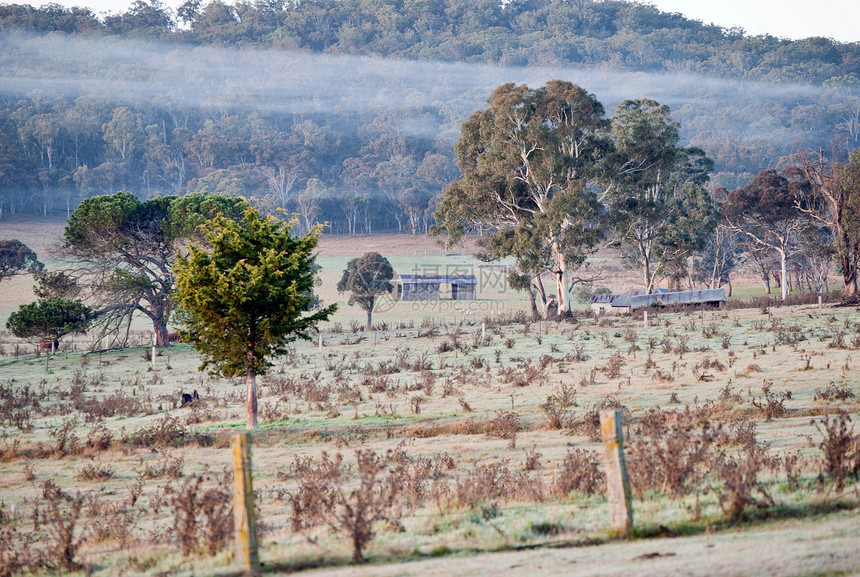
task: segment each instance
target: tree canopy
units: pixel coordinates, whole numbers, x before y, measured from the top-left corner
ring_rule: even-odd
[[[520,268],[537,282],[543,272],[553,272],[558,292],[558,314],[570,314],[571,273],[583,264],[589,251],[595,247],[603,232],[598,221],[601,210],[597,195],[587,184],[599,172],[598,164],[608,146],[608,122],[597,99],[580,87],[567,82],[554,80],[537,89],[508,84],[498,87],[488,101],[489,108],[475,113],[464,123],[456,150],[462,176],[446,189],[435,218],[440,222],[437,233],[447,232],[455,243],[468,226],[490,227],[493,231],[487,241],[496,257],[529,253],[548,256],[520,261]],[[531,251],[523,250],[522,241],[531,244]]]
[[[642,269],[644,287],[650,292],[659,278],[685,275],[687,258],[700,249],[717,224],[712,200],[704,186],[713,165],[701,149],[678,147],[678,124],[669,118],[669,108],[650,100],[624,100],[611,120],[606,119],[600,102],[580,87],[556,79],[535,90],[511,84],[501,85],[488,100],[490,107],[474,114],[463,126],[457,148],[459,166],[463,176],[446,189],[436,217],[440,224],[434,231],[457,241],[469,227],[487,227],[490,231],[483,241],[493,259],[513,255],[518,265],[510,280],[518,287],[529,290],[534,311],[535,292],[547,300],[541,277],[544,272],[554,274],[558,299],[557,314],[570,314],[570,291],[579,279],[574,275],[609,230],[612,242],[626,248],[625,254]]]
[[[6,326],[15,336],[38,344],[47,341],[53,343],[59,340],[66,335],[81,330],[86,329],[90,321],[91,309],[79,301],[59,297],[48,300],[40,300],[36,302],[20,306],[18,310],[10,313]]]
[[[799,236],[810,224],[806,216],[795,207],[797,199],[807,194],[810,187],[809,181],[801,176],[789,174],[781,174],[774,170],[764,170],[757,175],[749,185],[730,192],[721,207],[721,211],[730,225],[736,230],[744,234],[750,243],[778,254],[781,266],[780,281],[782,300],[788,296],[788,282],[787,261],[792,254],[798,251]]]
[[[291,237],[288,224],[274,218],[261,216],[255,209],[247,207],[241,221],[218,216],[204,226],[206,245],[192,243],[188,257],[180,256],[176,262],[176,299],[181,309],[181,321],[184,326],[183,334],[203,356],[201,370],[208,367],[225,376],[245,376],[247,389],[247,428],[257,428],[257,405],[256,376],[265,372],[273,356],[285,354],[287,344],[298,338],[308,340],[319,322],[327,319],[337,309],[335,305],[312,311],[315,266],[313,252],[320,233],[319,227],[302,237]]]
[[[0,281],[16,275],[37,272],[43,269],[43,264],[37,260],[37,254],[19,240],[13,239],[11,240],[0,240]]]
[[[854,150],[848,163],[828,163],[822,157],[804,162],[802,166],[806,177],[813,186],[797,189],[796,208],[808,217],[828,230],[832,236],[834,256],[843,278],[845,295],[856,295],[858,291],[858,266],[860,266],[860,150]]]
[[[624,249],[622,254],[641,269],[644,289],[650,293],[657,281],[667,276],[679,278],[685,275],[687,258],[702,248],[706,239],[716,226],[716,215],[710,195],[704,187],[714,164],[700,148],[679,146],[678,123],[671,120],[669,108],[649,99],[623,101],[612,120],[612,140],[615,148],[607,156],[607,164],[603,177],[607,187],[608,223],[613,236],[613,242]]]
[[[371,330],[372,324],[372,314],[380,296],[390,294],[394,288],[391,282],[394,276],[394,271],[389,261],[378,252],[368,252],[358,258],[349,261],[337,285],[338,292],[350,292],[348,305],[357,305],[367,312],[366,330]]]
[[[193,195],[158,197],[144,202],[129,192],[118,192],[112,195],[97,196],[87,199],[72,213],[64,232],[64,249],[80,266],[72,272],[95,300],[98,316],[105,325],[115,327],[122,322],[130,322],[132,314],[141,313],[152,321],[158,346],[167,346],[167,324],[172,309],[171,294],[174,282],[172,267],[180,241],[194,237],[204,223],[219,214],[238,219],[246,206],[245,200],[233,197]]]

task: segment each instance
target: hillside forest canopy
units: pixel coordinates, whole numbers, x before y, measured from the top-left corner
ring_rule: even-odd
[[[795,163],[797,153],[822,150],[835,160],[844,160],[860,139],[860,46],[820,38],[792,41],[723,29],[662,12],[646,4],[592,0],[509,2],[422,1],[204,2],[190,0],[175,13],[158,2],[136,1],[124,12],[98,17],[88,10],[50,4],[40,7],[0,5],[0,218],[24,212],[68,215],[84,198],[126,190],[145,198],[159,195],[214,192],[255,197],[270,207],[298,214],[303,233],[318,222],[329,222],[331,233],[350,234],[392,230],[416,234],[427,231],[441,189],[459,175],[454,152],[461,124],[504,82],[538,86],[556,78],[587,87],[609,111],[629,98],[649,98],[671,108],[682,146],[698,146],[715,162],[712,183],[730,190],[745,186],[761,169],[783,169]]]

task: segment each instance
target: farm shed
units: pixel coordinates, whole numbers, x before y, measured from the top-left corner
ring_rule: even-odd
[[[590,307],[592,312],[596,314],[602,314],[611,312],[613,301],[622,295],[606,294],[596,294],[591,296],[590,301]]]
[[[475,300],[477,291],[477,278],[473,275],[400,275],[397,281],[397,296],[399,300],[408,301],[436,300],[446,298],[453,300]],[[442,289],[443,285],[450,288],[450,296],[446,293],[443,298]]]
[[[598,314],[605,312],[616,314],[628,314],[638,309],[681,305],[702,305],[721,306],[726,300],[724,289],[709,289],[701,290],[668,292],[661,288],[659,292],[649,294],[640,289],[633,289],[624,294],[616,295],[593,295],[590,302],[592,311]]]

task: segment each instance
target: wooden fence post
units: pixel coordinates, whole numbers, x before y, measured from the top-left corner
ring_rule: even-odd
[[[247,433],[235,433],[232,440],[234,464],[233,472],[234,476],[234,522],[236,541],[236,560],[247,574],[258,574],[260,565],[257,541],[254,496],[252,483],[250,441]]]
[[[629,482],[623,448],[622,410],[618,410],[600,411],[600,423],[605,456],[605,470],[607,482],[607,496],[610,507],[610,522],[611,532],[614,536],[625,537],[629,535],[632,529],[632,508]]]
[[[644,324],[644,329],[648,329],[649,327],[648,311],[646,309],[644,312],[644,321],[643,326]]]

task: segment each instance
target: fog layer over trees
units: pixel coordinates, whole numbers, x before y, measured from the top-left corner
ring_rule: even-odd
[[[443,186],[459,176],[454,153],[460,126],[505,81],[536,86],[557,78],[586,87],[609,111],[628,98],[648,98],[670,107],[683,146],[699,146],[716,162],[712,181],[731,190],[746,185],[763,168],[783,169],[794,162],[794,153],[822,149],[835,158],[845,158],[860,137],[860,46],[817,38],[792,42],[704,25],[642,5],[584,0],[497,3],[444,1],[367,2],[327,0],[307,3],[255,2],[186,2],[176,15],[157,3],[136,2],[125,12],[98,19],[89,11],[58,7],[0,6],[0,218],[16,213],[69,214],[83,198],[126,190],[142,196],[214,192],[255,197],[266,207],[296,213],[305,232],[317,222],[329,221],[332,232],[348,234],[392,230],[413,233],[426,232]]]

